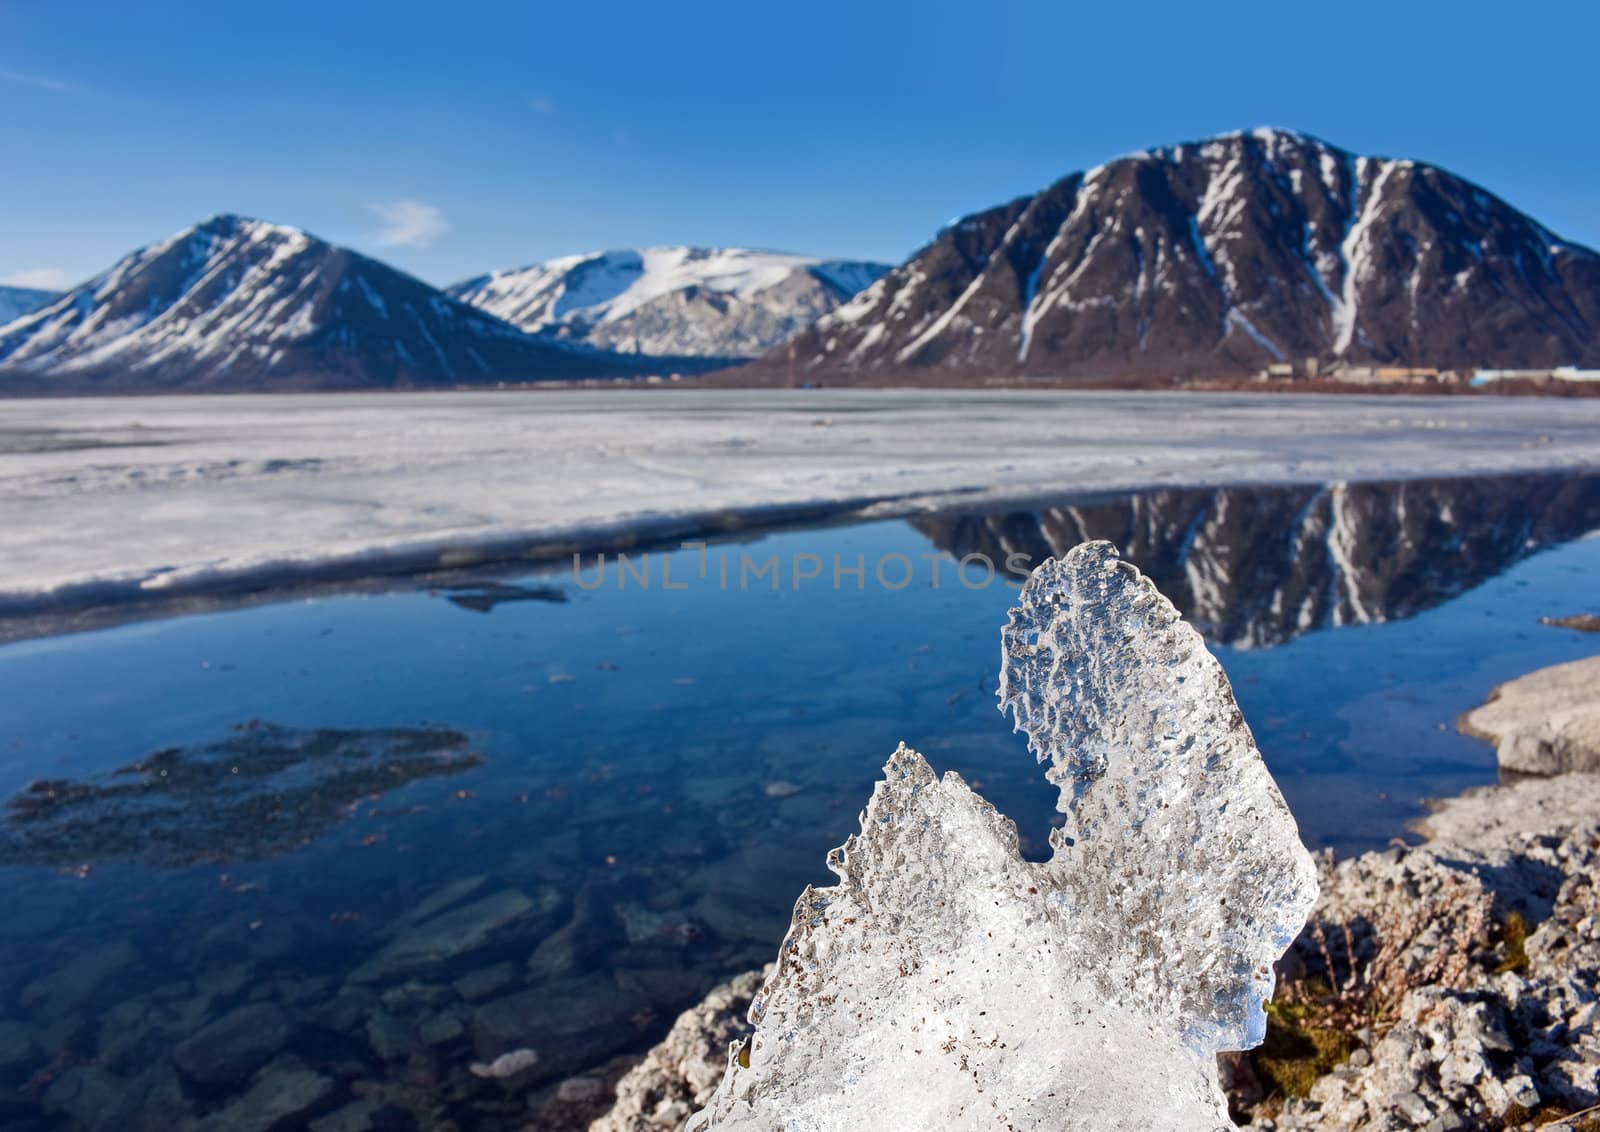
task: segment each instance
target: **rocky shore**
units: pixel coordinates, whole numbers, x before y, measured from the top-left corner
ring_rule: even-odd
[[[1542,1128],[1600,1127],[1584,1111],[1600,1103],[1600,890],[1600,774],[1571,774],[1477,791],[1442,804],[1423,826],[1427,841],[1324,864],[1323,892],[1306,930],[1285,959],[1269,1042],[1248,1056],[1230,1060],[1223,1070],[1239,1121],[1264,1130]],[[721,1079],[729,1044],[749,1032],[744,1016],[762,975],[751,971],[719,987],[679,1018],[669,1035],[615,1084],[615,1106],[589,1126],[590,1132],[675,1132]]]
[[[1424,823],[1425,844],[1370,853],[1328,866],[1318,908],[1288,957],[1268,1042],[1244,1061],[1246,1071],[1234,1080],[1237,1107],[1260,1128],[1292,1129],[1427,1129],[1589,1127],[1582,1114],[1600,1102],[1600,1042],[1595,1027],[1600,973],[1600,775],[1572,774],[1491,788],[1445,803]]]
[[[1462,731],[1495,745],[1501,769],[1518,773],[1548,775],[1573,771],[1600,772],[1600,656],[1544,668],[1494,688],[1485,704],[1465,714],[1458,723]]]
[[[1440,803],[1418,827],[1425,840],[1336,862],[1324,857],[1321,895],[1305,930],[1284,958],[1267,1041],[1252,1053],[1225,1058],[1222,1076],[1239,1123],[1274,1132],[1325,1130],[1600,1129],[1600,775],[1571,768],[1600,768],[1564,755],[1543,765],[1566,773],[1518,779]],[[674,1132],[720,1080],[731,1043],[749,1031],[744,1016],[762,973],[749,972],[722,986],[680,1017],[669,1035],[615,1083],[615,1105],[589,1125],[590,1132]],[[1581,715],[1600,699],[1600,659],[1545,670],[1497,689],[1488,706],[1463,718],[1463,729],[1506,747],[1506,737],[1566,733],[1549,722]]]

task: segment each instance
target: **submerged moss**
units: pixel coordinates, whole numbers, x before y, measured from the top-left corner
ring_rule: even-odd
[[[60,779],[35,782],[8,801],[0,831],[0,864],[80,867],[115,860],[168,867],[264,858],[300,849],[349,816],[359,801],[425,778],[458,773],[482,763],[463,733],[442,728],[300,730],[255,721],[235,726],[225,740],[193,747],[164,749],[105,775],[79,781]]]

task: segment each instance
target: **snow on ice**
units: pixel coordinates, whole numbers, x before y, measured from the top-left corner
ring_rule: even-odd
[[[1329,482],[1600,466],[1600,401],[1502,399],[940,391],[729,391],[664,389],[8,401],[0,425],[0,611],[16,612],[308,580],[334,580],[518,558],[564,543],[602,550],[622,531],[633,537],[697,538],[731,515],[744,527],[805,515],[884,517],[1155,487]]]

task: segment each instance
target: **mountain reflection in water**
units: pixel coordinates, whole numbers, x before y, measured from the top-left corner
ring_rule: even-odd
[[[1148,576],[1210,642],[1245,648],[1279,645],[1318,628],[1406,619],[1471,589],[1536,551],[1600,529],[1600,476],[1568,473],[1484,478],[1164,490],[1040,509],[916,519],[912,525],[940,549],[958,557],[982,553],[998,566],[1015,553],[1033,565],[1089,539],[1108,539]]]

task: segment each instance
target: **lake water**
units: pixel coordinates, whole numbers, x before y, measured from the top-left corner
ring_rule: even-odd
[[[0,826],[0,1124],[7,1128],[253,1127],[270,1095],[293,1123],[340,1110],[358,1126],[516,1128],[555,1081],[660,1038],[676,1013],[721,979],[771,959],[802,886],[829,881],[822,857],[849,834],[881,764],[901,739],[965,778],[1018,822],[1026,852],[1042,854],[1055,796],[993,704],[1000,628],[1016,590],[1004,571],[1088,537],[1112,537],[1211,639],[1308,844],[1358,852],[1403,835],[1425,800],[1496,779],[1493,751],[1454,732],[1453,721],[1499,682],[1541,666],[1600,652],[1600,637],[1542,625],[1538,619],[1593,609],[1599,576],[1600,477],[1527,476],[1408,484],[1160,492],[965,515],[788,532],[598,564],[522,578],[507,573],[367,596],[316,596],[0,646],[0,792],[13,799]],[[542,1055],[520,1092],[471,1075],[470,1063],[528,1046]]]

